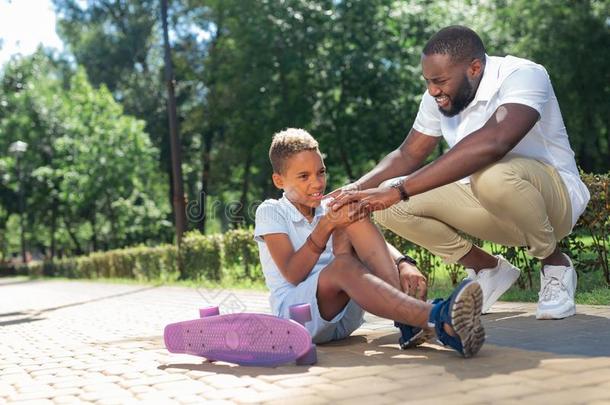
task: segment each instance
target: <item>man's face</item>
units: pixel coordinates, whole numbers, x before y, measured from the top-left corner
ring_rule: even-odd
[[[443,54],[434,54],[430,55],[422,55],[422,70],[429,94],[435,98],[440,112],[446,116],[451,117],[456,115],[466,108],[470,102],[474,99],[482,73],[482,66],[480,61],[476,59],[469,63],[465,62],[457,63],[452,61],[449,55]]]

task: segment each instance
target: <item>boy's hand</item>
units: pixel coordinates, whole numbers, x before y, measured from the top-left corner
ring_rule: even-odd
[[[369,213],[365,211],[358,209],[357,204],[353,203],[344,205],[336,210],[330,210],[325,214],[324,219],[330,224],[333,229],[340,228],[348,225],[363,218],[368,217]]]
[[[400,283],[401,287],[405,293],[420,300],[425,301],[427,297],[427,279],[419,270],[416,266],[405,261],[403,261],[398,265]]]

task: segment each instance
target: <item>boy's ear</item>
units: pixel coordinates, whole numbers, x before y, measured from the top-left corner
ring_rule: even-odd
[[[272,179],[275,186],[279,189],[283,189],[283,182],[282,178],[280,174],[274,172],[272,175]]]

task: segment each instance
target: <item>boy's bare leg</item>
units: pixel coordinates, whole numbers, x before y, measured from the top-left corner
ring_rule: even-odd
[[[385,240],[378,228],[367,218],[355,222],[341,229],[347,236],[357,255],[360,259],[371,272],[385,281],[393,287],[402,291],[398,270],[391,256]]]
[[[354,256],[346,254],[335,255],[335,260],[321,272],[318,281],[317,299],[320,312],[323,318],[329,320],[334,318],[349,302],[350,297],[356,301],[363,309],[375,315],[407,324],[427,329],[427,323],[432,305],[416,299],[409,296],[372,273]],[[450,328],[447,333],[452,333]]]

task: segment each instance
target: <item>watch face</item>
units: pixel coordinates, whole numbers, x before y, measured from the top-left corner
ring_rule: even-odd
[[[391,187],[396,188],[397,188],[403,183],[403,179],[401,178],[395,180],[391,183]]]

